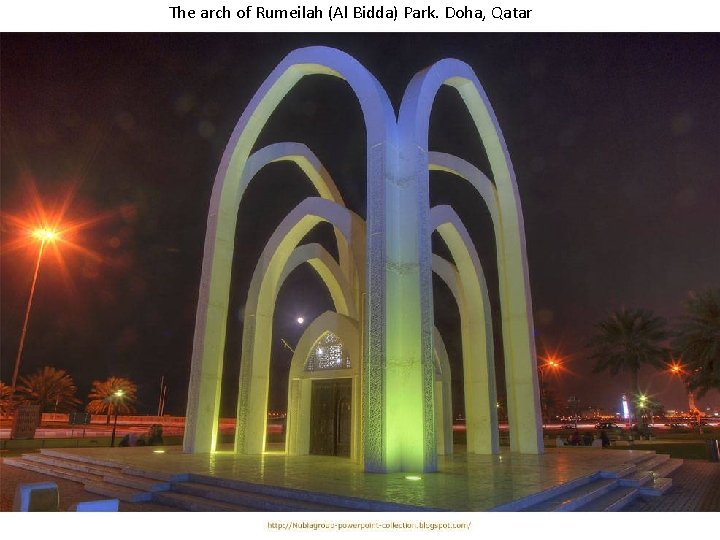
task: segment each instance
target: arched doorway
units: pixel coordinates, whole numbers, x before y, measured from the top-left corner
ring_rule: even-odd
[[[313,379],[311,385],[310,434],[309,454],[350,457],[352,425],[352,377],[342,377],[342,371],[350,369],[350,360],[347,350],[338,336],[332,332],[326,331],[313,347],[305,365],[305,372],[312,372]],[[329,372],[341,376],[330,378],[318,378]]]
[[[302,455],[311,454],[349,457],[354,460],[361,457],[360,356],[358,323],[353,319],[331,311],[327,311],[314,320],[303,334],[294,352],[289,378],[286,453],[290,455]]]

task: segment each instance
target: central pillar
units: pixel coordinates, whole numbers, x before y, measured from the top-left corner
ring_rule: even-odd
[[[383,156],[385,165],[385,184],[381,194],[384,204],[376,206],[371,193],[368,208],[368,306],[366,322],[366,380],[365,469],[372,472],[432,472],[437,468],[434,409],[434,367],[432,355],[432,304],[430,243],[427,186],[422,187],[422,156],[410,155],[395,148],[386,148]]]

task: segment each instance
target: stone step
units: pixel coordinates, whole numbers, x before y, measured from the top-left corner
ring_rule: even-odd
[[[599,476],[602,478],[624,478],[632,475],[636,473],[638,467],[633,463],[624,463],[617,465],[611,466],[606,468],[601,471]]]
[[[170,482],[160,481],[153,479],[127,474],[104,475],[102,480],[107,483],[118,485],[135,489],[148,492],[158,492],[170,490],[171,486]]]
[[[654,451],[646,450],[633,449],[628,452],[628,465],[634,465],[640,470],[645,462],[646,463],[656,458],[658,454]]]
[[[260,511],[286,511],[290,512],[307,511],[313,512],[334,511],[341,511],[346,509],[335,506],[329,506],[305,501],[266,495],[259,493],[193,482],[174,483],[171,490],[175,493],[181,493],[241,506]]]
[[[624,477],[619,480],[620,485],[624,487],[634,487],[636,488],[647,484],[653,482],[654,476],[652,471],[641,470],[643,471],[637,471],[631,475]]]
[[[80,462],[100,466],[119,468],[122,466],[110,460],[99,458],[92,456],[70,452],[63,451],[62,449],[54,449],[40,448],[40,454],[59,458],[75,462]]]
[[[166,492],[154,493],[152,500],[155,503],[179,508],[187,511],[208,512],[222,511],[237,512],[245,512],[258,511],[253,509],[230,503],[215,500],[211,500],[187,494],[172,492]]]
[[[551,499],[560,497],[564,494],[581,487],[586,486],[594,482],[603,477],[599,474],[593,474],[570,481],[564,484],[558,485],[541,492],[530,495],[498,506],[491,509],[491,511],[507,511],[514,512],[527,510],[532,511],[534,507]]]
[[[191,474],[189,481],[193,483],[215,486],[256,494],[266,495],[272,497],[316,504],[342,511],[390,511],[407,512],[422,511],[426,512],[433,511],[440,511],[440,509],[427,507],[422,507],[404,504],[373,500],[333,494],[314,492],[291,488],[258,484],[237,480]]]
[[[648,470],[653,471],[662,465],[670,459],[670,456],[667,454],[657,454],[651,459],[638,464],[638,470]]]
[[[88,473],[55,466],[22,458],[4,458],[3,464],[51,476],[81,483],[85,483],[91,481],[97,481],[102,480],[100,476]]]
[[[672,474],[676,470],[683,465],[683,459],[674,459],[672,458],[667,460],[653,471],[656,477],[666,477]]]
[[[171,483],[172,482],[182,482],[190,480],[190,475],[187,473],[175,473],[177,472],[170,473],[158,471],[150,471],[130,466],[127,466],[122,469],[123,474],[154,480]]]
[[[672,478],[662,478],[656,477],[653,482],[644,486],[640,487],[639,492],[641,495],[652,496],[659,496],[663,494],[672,487]]]
[[[575,511],[586,512],[618,511],[629,504],[638,496],[640,490],[636,487],[625,486],[623,487],[618,487],[580,507]]]
[[[122,501],[129,502],[150,502],[153,498],[153,493],[101,481],[89,482],[85,484],[86,491],[104,496],[110,498],[116,498]]]
[[[52,456],[41,454],[25,454],[23,459],[62,468],[80,472],[88,473],[100,476],[108,474],[120,473],[121,468],[116,466],[103,466]]]
[[[599,478],[589,483],[564,492],[550,498],[542,502],[526,508],[525,511],[573,511],[595,499],[605,494],[614,489],[618,486],[618,480],[610,478]]]

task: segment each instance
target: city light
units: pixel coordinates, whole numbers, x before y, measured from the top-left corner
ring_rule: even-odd
[[[300,316],[299,315],[296,320],[299,325],[300,325],[304,324],[305,320],[304,317]]]
[[[32,230],[31,235],[42,242],[52,242],[56,240],[60,237],[60,233],[56,230],[43,227]]]
[[[625,394],[622,395],[622,400],[623,418],[627,421],[628,421],[630,417],[630,413],[628,404],[627,399]]]
[[[683,373],[684,372],[682,364],[678,361],[674,361],[667,367],[669,368],[669,372],[673,375],[678,375]]]

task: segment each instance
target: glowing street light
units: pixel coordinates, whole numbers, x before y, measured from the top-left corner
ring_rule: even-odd
[[[33,276],[28,302],[26,308],[16,359],[12,378],[11,389],[11,396],[15,393],[17,379],[27,333],[28,323],[37,281],[41,260],[47,243],[53,243],[60,238],[60,233],[56,230],[45,227],[41,227],[33,230],[30,235],[40,242],[37,259]]]
[[[114,411],[114,422],[111,437],[111,442],[110,446],[112,447],[114,446],[118,416],[118,402],[122,400],[124,395],[124,389],[117,389],[112,395],[112,400]]]
[[[298,317],[297,317],[296,321],[298,325],[303,325],[305,321],[304,317],[300,316]]]
[[[544,410],[545,393],[544,376],[544,370],[548,369],[552,370],[556,372],[561,368],[561,364],[558,359],[554,356],[550,356],[545,359],[545,363],[538,366],[538,371],[540,376],[541,410],[541,416],[543,416]]]

